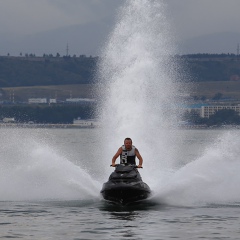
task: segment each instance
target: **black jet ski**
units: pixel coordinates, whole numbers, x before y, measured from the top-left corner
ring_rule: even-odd
[[[123,205],[140,201],[146,199],[151,195],[151,191],[148,185],[142,181],[142,179],[139,173],[136,165],[131,165],[119,164],[115,166],[115,170],[110,176],[108,182],[104,183],[101,192],[102,195],[105,200],[115,203],[119,203]]]

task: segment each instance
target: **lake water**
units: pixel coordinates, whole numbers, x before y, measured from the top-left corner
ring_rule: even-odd
[[[102,184],[106,181],[112,170],[106,160],[101,163],[97,149],[98,142],[95,137],[99,129],[0,129],[1,136],[0,157],[1,161],[0,176],[0,239],[6,239],[10,238],[24,239],[150,239],[239,239],[240,230],[239,226],[240,216],[240,196],[239,183],[240,161],[239,157],[240,130],[179,130],[181,137],[177,146],[170,146],[169,151],[174,147],[178,152],[175,166],[168,169],[150,168],[144,149],[139,149],[144,159],[144,168],[140,170],[143,180],[148,183],[154,193],[151,199],[139,205],[124,207],[111,205],[103,201],[99,195]],[[161,153],[157,153],[156,160],[161,161]]]

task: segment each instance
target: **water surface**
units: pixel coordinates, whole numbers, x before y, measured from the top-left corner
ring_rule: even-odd
[[[214,130],[180,130],[185,140],[179,143],[179,165],[173,169],[156,169],[152,175],[148,167],[148,159],[144,156],[144,167],[141,171],[143,178],[154,191],[154,198],[139,205],[124,207],[107,204],[100,198],[99,194],[102,184],[108,177],[112,170],[108,165],[103,165],[104,171],[97,167],[101,161],[98,152],[94,151],[96,144],[95,135],[99,129],[0,129],[1,135],[5,136],[1,144],[0,223],[1,227],[0,238],[39,239],[171,239],[239,239],[240,190],[238,191],[239,178],[238,147],[237,147],[240,131]],[[148,155],[141,148],[142,156]]]

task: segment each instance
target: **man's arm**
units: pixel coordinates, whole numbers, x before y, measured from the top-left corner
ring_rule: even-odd
[[[139,159],[139,163],[138,168],[142,168],[143,160],[143,159],[138,150],[139,149],[135,149],[135,153],[138,159]]]
[[[115,155],[113,156],[112,161],[112,166],[114,167],[116,165],[115,162],[118,157],[119,157],[122,152],[122,148],[120,147]]]

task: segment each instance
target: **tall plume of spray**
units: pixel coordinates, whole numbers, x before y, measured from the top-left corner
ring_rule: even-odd
[[[99,66],[98,76],[100,82],[99,97],[102,101],[99,110],[99,119],[102,125],[99,143],[100,148],[99,154],[100,158],[99,165],[109,166],[112,157],[125,137],[132,137],[134,143],[139,149],[144,159],[143,171],[140,170],[144,180],[148,183],[154,192],[154,198],[162,203],[177,205],[188,205],[216,203],[240,203],[240,191],[238,191],[240,165],[239,158],[239,132],[231,131],[219,136],[213,144],[209,144],[202,155],[179,169],[179,159],[184,155],[180,151],[184,131],[177,131],[175,127],[180,118],[180,113],[178,109],[180,105],[180,95],[185,91],[179,83],[179,78],[183,77],[184,73],[173,57],[176,51],[173,46],[172,35],[165,14],[165,5],[163,0],[132,0],[126,2],[119,12],[118,22],[103,52]],[[105,181],[107,173],[103,173]],[[108,168],[104,169],[109,172]]]
[[[174,161],[176,154],[174,146],[175,144],[176,134],[173,129],[179,119],[179,114],[177,106],[179,90],[176,82],[178,69],[176,62],[173,57],[175,51],[173,46],[168,23],[165,14],[165,5],[163,1],[145,0],[132,0],[125,3],[119,12],[118,21],[103,52],[99,65],[98,76],[100,85],[98,93],[101,100],[101,105],[99,108],[99,119],[102,125],[101,140],[102,143],[101,150],[102,157],[106,163],[110,163],[112,156],[123,141],[125,137],[132,137],[134,145],[138,147],[149,168],[170,168],[174,167]]]

